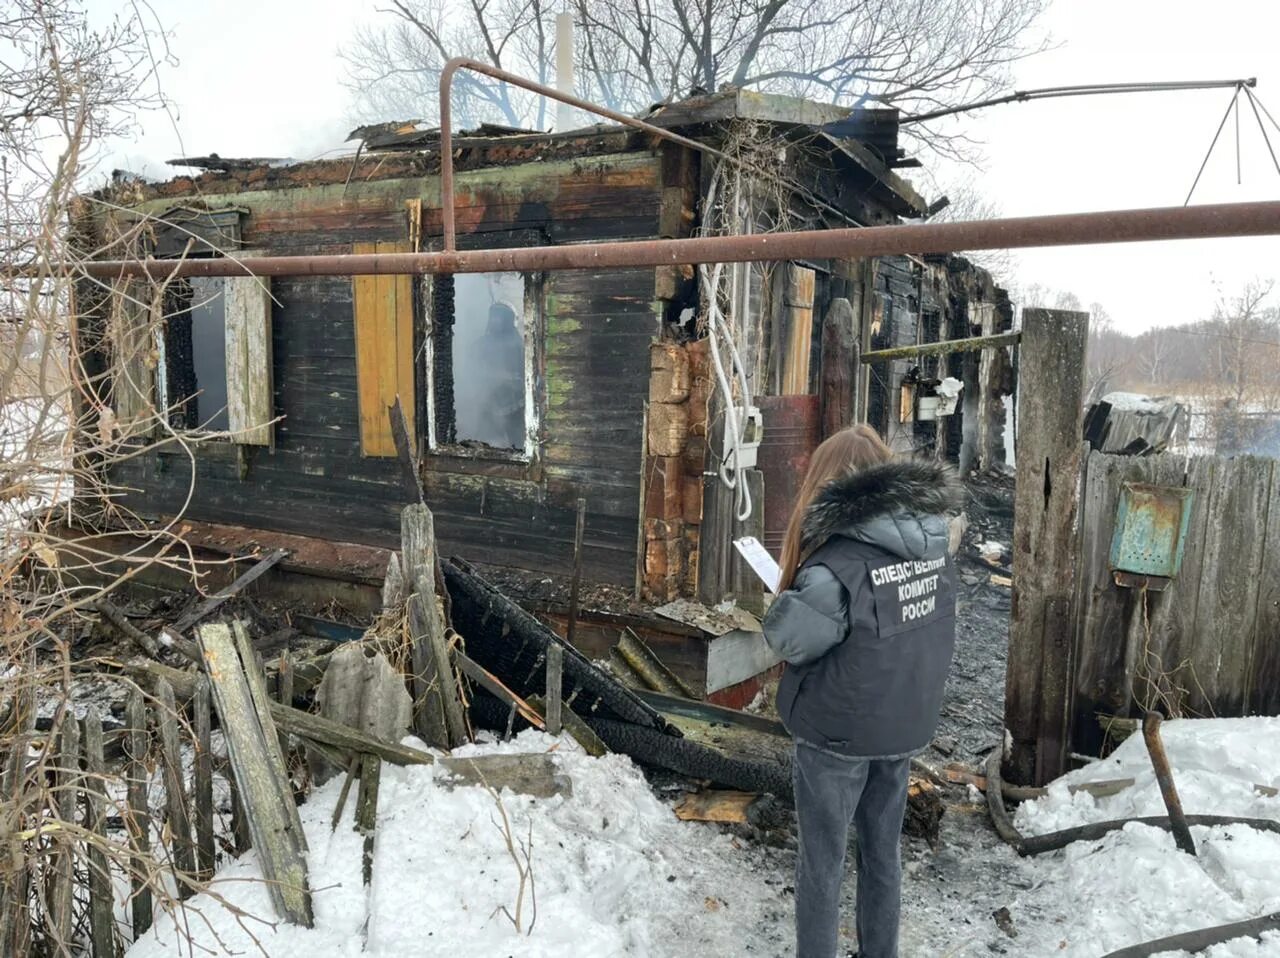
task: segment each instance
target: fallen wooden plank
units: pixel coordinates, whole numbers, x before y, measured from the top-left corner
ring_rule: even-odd
[[[499,792],[505,787],[516,793],[538,798],[549,798],[557,795],[572,796],[572,780],[561,771],[551,753],[539,752],[521,754],[442,758],[439,763],[458,783],[487,787]]]
[[[453,661],[463,673],[509,706],[514,707],[519,715],[532,725],[539,729],[545,729],[546,725],[541,714],[520,697],[513,692],[494,675],[472,660],[460,650],[455,649],[453,653]]]
[[[691,689],[663,664],[658,656],[629,628],[624,628],[621,633],[616,647],[619,654],[633,671],[653,690],[661,693],[693,699],[698,698]]]
[[[275,550],[262,558],[248,570],[225,587],[206,599],[166,628],[179,636],[214,612],[223,604],[259,578],[289,554],[286,550]]]
[[[675,807],[675,815],[679,820],[724,823],[744,823],[748,821],[748,809],[761,796],[757,793],[729,790],[706,790],[688,795]]]
[[[197,634],[245,814],[273,905],[280,918],[311,928],[313,919],[304,842],[300,827],[296,825],[297,811],[293,796],[284,779],[283,760],[268,709],[273,705],[254,679],[252,666],[246,670],[244,661],[247,642],[222,623],[199,627]]]
[[[374,754],[395,765],[431,764],[436,758],[431,754],[416,748],[380,741],[374,737],[313,714],[271,702],[270,713],[275,724],[293,734],[350,753],[365,753]],[[146,661],[125,664],[121,667],[130,674],[165,678],[179,695],[189,699],[195,692],[195,673],[178,670],[153,662]]]
[[[561,710],[563,728],[590,756],[601,757],[611,750],[587,723],[571,709],[566,708]],[[545,716],[546,701],[539,696],[531,696],[526,702],[541,716]]]
[[[1072,784],[1068,786],[1070,794],[1087,793],[1096,798],[1100,798],[1112,796],[1134,785],[1136,780],[1130,778]],[[985,792],[987,787],[987,776],[959,763],[951,763],[944,767],[939,773],[944,780],[953,784],[971,784],[980,791]],[[1002,783],[1004,797],[1009,800],[1020,801],[1034,800],[1047,794],[1047,788],[1039,787],[1023,787]]]

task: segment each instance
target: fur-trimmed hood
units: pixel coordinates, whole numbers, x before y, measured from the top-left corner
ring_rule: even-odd
[[[946,553],[948,541],[948,521],[945,514],[958,509],[961,501],[960,485],[950,470],[936,463],[910,459],[895,459],[867,468],[828,484],[807,508],[802,529],[802,553],[809,554],[833,536],[839,535],[874,545],[903,558],[915,559],[934,558]]]

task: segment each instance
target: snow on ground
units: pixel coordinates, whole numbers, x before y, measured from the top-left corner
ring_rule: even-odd
[[[206,893],[187,903],[199,913],[180,918],[198,943],[196,954],[266,954],[274,958],[370,955],[380,958],[478,955],[489,956],[733,955],[743,953],[743,914],[780,895],[731,839],[706,826],[680,822],[654,794],[638,769],[623,755],[592,759],[571,744],[529,730],[507,744],[489,743],[456,750],[454,755],[554,751],[558,767],[573,780],[573,796],[538,800],[504,791],[502,798],[516,841],[532,838],[532,865],[537,897],[536,921],[530,934],[518,934],[500,908],[515,912],[518,880],[494,799],[479,787],[444,788],[438,767],[382,768],[373,882],[367,890],[361,883],[361,837],[353,831],[354,793],[335,832],[329,824],[342,783],[337,778],[316,791],[300,810],[310,850],[309,865],[316,922],[311,930],[281,924],[275,928],[234,914]],[[270,919],[273,914],[253,851],[218,872],[213,891],[246,914]],[[168,916],[129,950],[127,958],[151,958],[188,953]],[[522,921],[529,931],[531,899],[526,896]]]
[[[198,942],[194,952],[180,943],[170,916],[133,946],[127,958],[196,954],[266,954],[274,958],[353,956],[564,956],[789,956],[792,938],[791,849],[737,841],[716,826],[679,822],[624,755],[591,760],[570,743],[527,731],[508,744],[487,743],[458,750],[458,755],[553,751],[559,768],[573,781],[573,796],[539,800],[504,792],[503,800],[517,840],[532,834],[538,916],[531,935],[517,934],[500,907],[515,909],[518,881],[494,801],[482,788],[445,788],[439,768],[383,768],[373,884],[361,885],[361,837],[352,830],[353,794],[337,831],[329,823],[341,784],[337,779],[318,789],[300,810],[309,845],[316,928],[273,927],[230,912],[206,893],[191,900],[185,922]],[[1138,825],[1037,858],[1021,859],[995,837],[979,806],[955,806],[946,814],[940,848],[906,840],[902,958],[975,958],[992,955],[1092,958],[1143,940],[1280,911],[1280,836],[1239,826],[1192,829],[1201,855],[1194,859],[1177,851],[1168,832]],[[1168,721],[1163,734],[1187,812],[1280,819],[1280,798],[1260,794],[1253,785],[1280,786],[1280,718]],[[1107,758],[1054,782],[1045,798],[1020,806],[1015,821],[1028,836],[1094,821],[1163,814],[1163,806],[1140,735]],[[253,852],[219,870],[213,891],[250,916],[272,917]],[[1278,958],[1280,934],[1259,941],[1239,940],[1203,952],[1204,958]],[[1132,787],[1103,799],[1068,792],[1069,783],[1133,777]],[[851,930],[855,881],[850,860],[842,918]],[[1005,908],[1016,938],[999,929],[991,914]]]
[[[1079,842],[1035,861],[1041,882],[1010,906],[1015,916],[1021,907],[1059,915],[1024,929],[1026,938],[1040,940],[1027,954],[1058,954],[1068,958],[1090,958],[1137,942],[1214,925],[1249,919],[1280,910],[1280,834],[1258,831],[1242,825],[1192,829],[1199,853],[1195,859],[1178,851],[1169,832],[1132,823],[1096,842]],[[1185,811],[1189,814],[1214,814],[1280,820],[1280,797],[1262,795],[1254,786],[1280,786],[1280,717],[1169,721],[1163,726],[1163,737]],[[1014,821],[1023,834],[1036,835],[1091,822],[1166,814],[1141,735],[1134,735],[1109,757],[1053,782],[1046,797],[1020,806]],[[1263,943],[1242,939],[1203,953],[1214,958],[1257,958],[1280,955],[1280,935],[1270,935]],[[1086,793],[1069,794],[1068,785],[1119,778],[1135,778],[1135,785],[1111,797],[1096,799]]]

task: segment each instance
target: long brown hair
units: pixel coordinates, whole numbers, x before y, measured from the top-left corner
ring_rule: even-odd
[[[809,506],[818,495],[830,482],[892,458],[894,454],[873,428],[863,422],[842,430],[821,443],[814,452],[787,527],[781,553],[779,592],[791,586],[800,563],[804,517]]]

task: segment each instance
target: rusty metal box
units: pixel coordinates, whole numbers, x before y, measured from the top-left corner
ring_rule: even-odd
[[[1114,571],[1169,578],[1175,577],[1180,569],[1195,491],[1191,488],[1158,486],[1139,483],[1123,483],[1119,498],[1109,563]]]

